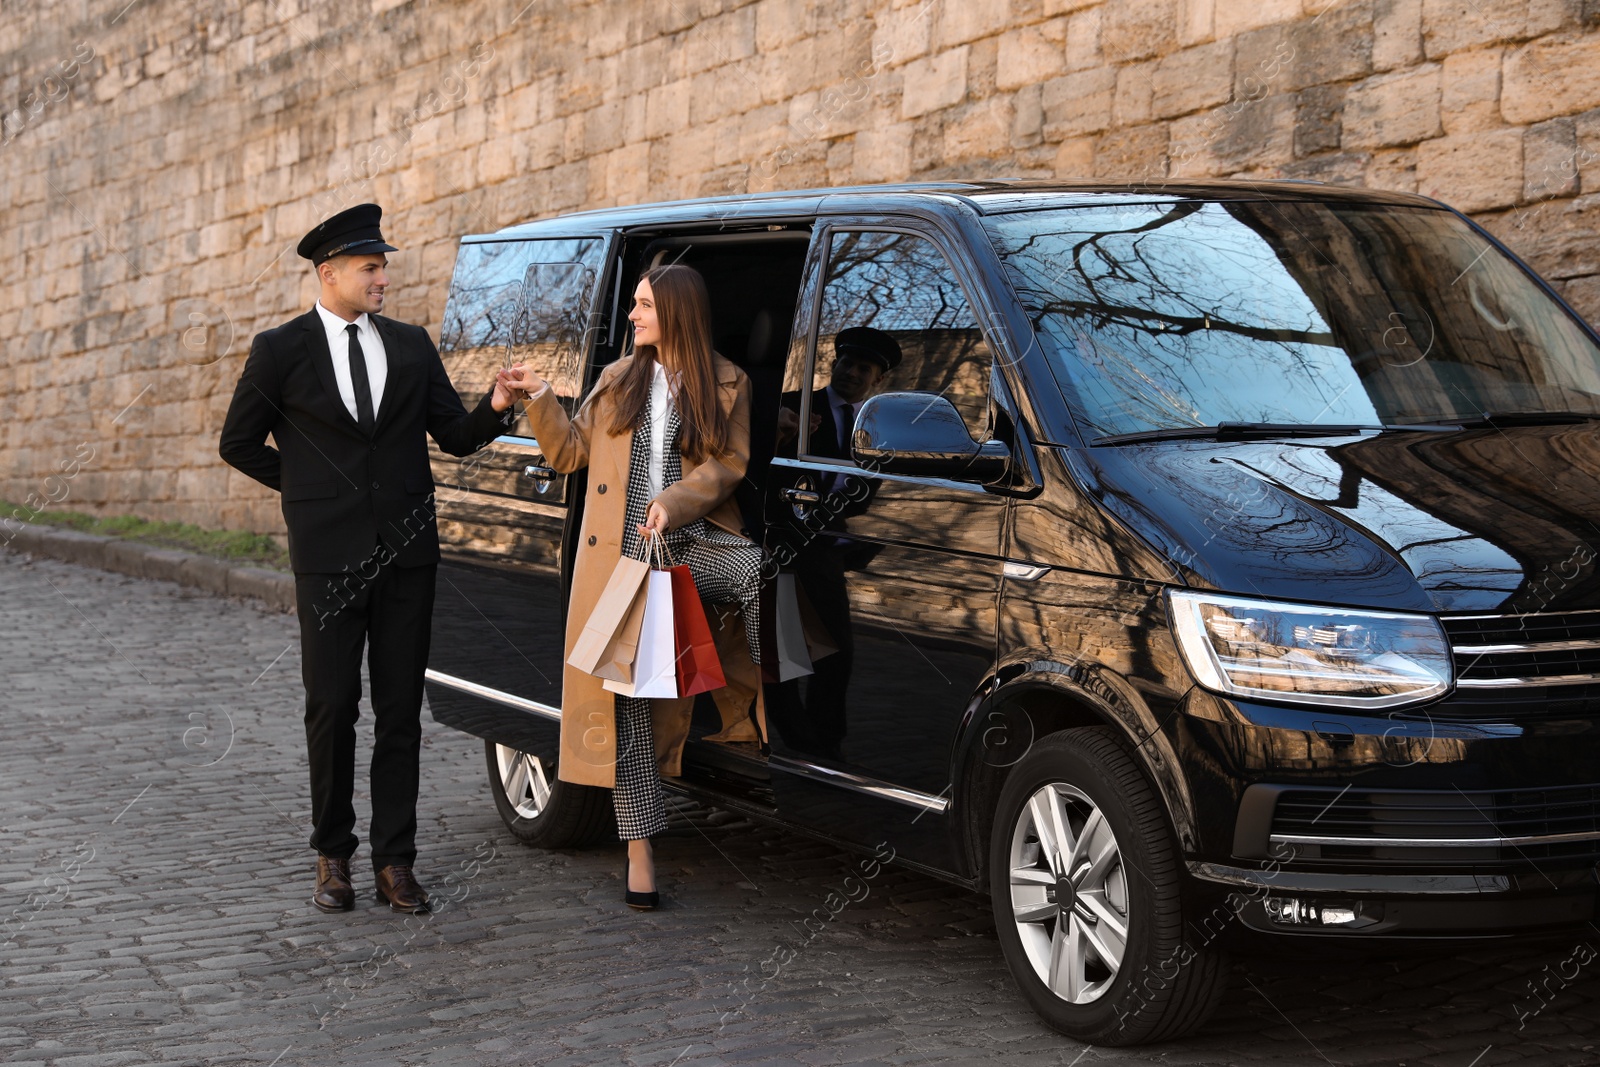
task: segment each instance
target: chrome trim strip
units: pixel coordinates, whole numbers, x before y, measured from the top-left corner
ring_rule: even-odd
[[[1052,569],[1048,566],[1014,561],[1008,561],[1004,564],[1003,571],[1004,577],[1025,581],[1034,581],[1046,574]]]
[[[1487,679],[1477,679],[1457,678],[1456,688],[1493,689],[1575,685],[1600,683],[1600,674],[1594,673]]]
[[[1458,620],[1515,619],[1535,617],[1555,618],[1568,616],[1600,613],[1600,608],[1593,609],[1578,609],[1554,612],[1537,612],[1502,614],[1470,615],[1449,615],[1441,616],[1441,622],[1448,622]]]
[[[1372,847],[1435,847],[1444,848],[1483,847],[1600,840],[1600,831],[1582,831],[1570,833],[1508,837],[1468,838],[1398,838],[1376,837],[1342,837],[1307,835],[1271,834],[1269,840],[1274,843]]]
[[[558,722],[562,719],[560,709],[427,668],[424,680]]]
[[[944,814],[949,808],[949,799],[942,796],[934,796],[851,773],[773,754],[767,760],[769,768],[828,783],[845,789],[938,814]]]
[[[1454,645],[1451,650],[1458,654],[1480,655],[1502,653],[1531,653],[1587,649],[1600,649],[1600,639],[1562,641],[1475,645]]]

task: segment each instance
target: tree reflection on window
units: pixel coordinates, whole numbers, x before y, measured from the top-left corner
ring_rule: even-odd
[[[1600,412],[1600,354],[1583,330],[1524,272],[1454,214],[1434,209],[1289,201],[1177,202],[1010,213],[986,220],[997,249],[1047,351],[1063,370],[1093,436],[1224,422],[1400,424],[1511,411],[1575,410]]]
[[[943,395],[955,405],[974,435],[986,431],[987,386],[992,358],[966,297],[941,252],[929,239],[910,233],[867,231],[834,234],[823,289],[814,389],[828,385],[834,356],[831,338],[848,327],[868,326],[889,333],[900,345],[903,361],[884,380],[881,391],[924,391]]]

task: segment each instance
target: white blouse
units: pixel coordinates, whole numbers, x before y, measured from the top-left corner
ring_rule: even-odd
[[[654,501],[664,488],[664,449],[668,428],[668,418],[671,402],[671,392],[665,371],[659,362],[654,362],[648,409],[650,423],[651,451],[648,468],[649,478],[649,501]]]

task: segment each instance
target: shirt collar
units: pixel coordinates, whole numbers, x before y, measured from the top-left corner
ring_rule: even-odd
[[[321,304],[320,299],[316,302],[315,307],[324,325],[325,329],[330,335],[344,332],[351,323],[330,311]],[[370,318],[367,313],[363,313],[353,322],[358,328],[358,333],[367,333],[372,327]]]

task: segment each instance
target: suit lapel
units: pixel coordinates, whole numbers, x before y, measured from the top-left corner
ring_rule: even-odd
[[[318,376],[328,396],[339,413],[347,419],[350,426],[359,429],[359,423],[349,412],[340,393],[324,325],[319,313],[315,308],[299,319],[307,335],[305,342]]]
[[[402,373],[410,368],[410,364],[403,349],[403,341],[391,320],[377,315],[369,315],[370,320],[383,340],[386,363],[386,380],[383,393],[375,413],[374,437],[380,432],[398,407],[398,390],[409,381],[409,375]]]

